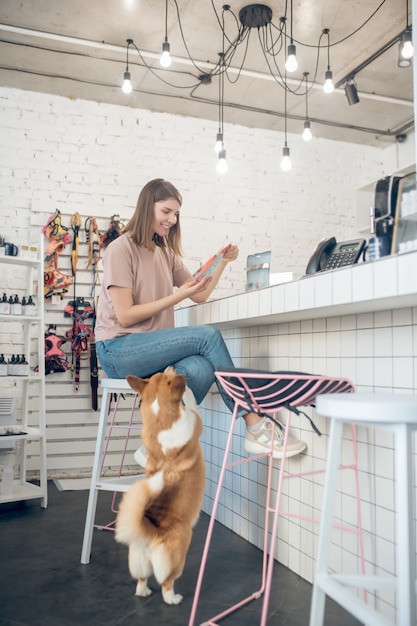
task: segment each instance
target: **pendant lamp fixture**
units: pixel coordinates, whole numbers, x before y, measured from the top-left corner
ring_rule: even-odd
[[[226,151],[227,150],[223,149],[219,151],[219,158],[216,169],[217,173],[222,174],[226,173],[228,169],[228,167],[226,159]]]
[[[216,141],[215,146],[214,148],[216,153],[219,154],[222,148],[223,144],[223,133],[222,133],[220,128],[219,127],[219,131],[216,136]]]
[[[160,59],[160,63],[163,68],[169,68],[172,62],[170,54],[170,45],[168,41],[167,31],[168,9],[168,0],[164,3],[166,4],[165,19],[165,39],[162,46],[162,53]]]
[[[133,39],[127,39],[126,60],[126,69],[124,73],[124,78],[122,86],[122,89],[123,93],[127,94],[127,95],[131,93],[133,88],[131,83],[130,76],[128,61],[129,46],[133,43]]]
[[[217,133],[215,149],[218,154],[218,160],[216,168],[217,173],[222,174],[226,173],[228,169],[226,158],[226,151],[224,145],[224,77],[226,69],[225,60],[225,40],[224,17],[224,10],[229,10],[223,7],[223,26],[222,51],[219,55],[219,65],[218,63],[219,71],[219,132]]]
[[[328,42],[327,45],[327,58],[328,62],[327,66],[327,70],[325,74],[325,82],[323,86],[323,89],[326,94],[331,94],[334,90],[334,86],[332,76],[332,72],[330,68],[330,31],[327,27],[321,32],[325,35],[327,35]]]
[[[399,45],[398,58],[398,66],[401,68],[405,68],[410,66],[414,51],[412,39],[412,28],[409,23],[408,18],[408,0],[406,0],[406,29],[403,34]]]
[[[305,109],[306,111],[304,125],[304,130],[302,135],[303,141],[310,141],[312,138],[312,134],[310,126],[310,123],[308,115],[308,84],[307,79],[310,72],[304,72],[303,75],[305,79]]]
[[[287,90],[285,87],[284,92],[284,112],[285,134],[285,141],[283,149],[283,154],[280,166],[282,170],[286,172],[291,169],[292,165],[290,158],[290,150],[287,143]]]
[[[139,57],[139,66],[147,69],[147,73],[171,87],[190,91],[190,98],[210,103],[210,97],[202,93],[203,89],[196,93],[198,87],[219,79],[219,96],[218,100],[219,122],[213,147],[216,151],[217,170],[224,173],[227,169],[224,128],[225,78],[233,84],[244,75],[264,78],[264,72],[255,72],[246,68],[250,49],[249,40],[256,33],[272,79],[285,91],[285,144],[283,150],[283,167],[287,169],[291,166],[287,132],[288,118],[287,99],[295,95],[305,97],[305,111],[303,140],[309,141],[312,137],[309,115],[309,92],[319,86],[327,94],[343,86],[349,106],[360,102],[354,78],[368,65],[383,54],[388,47],[384,46],[377,51],[334,85],[330,59],[330,46],[334,47],[350,38],[374,16],[375,10],[353,33],[345,34],[337,23],[338,39],[330,43],[330,28],[320,28],[317,45],[305,44],[300,37],[294,39],[293,26],[294,8],[301,4],[286,0],[284,15],[274,24],[272,9],[263,4],[250,4],[241,8],[237,16],[228,4],[223,5],[222,21],[213,5],[223,40],[222,52],[218,63],[200,62],[193,59],[186,43],[177,0],[173,0],[177,10],[178,26],[189,59],[175,58],[177,64],[192,65],[194,69],[182,72],[168,73],[154,66],[154,52],[142,53],[132,39],[126,39],[127,45],[123,89],[125,93],[132,93],[129,66],[129,47],[133,46]],[[405,0],[406,6],[406,28],[389,42],[389,47],[398,45],[401,39],[399,66],[404,67],[410,66],[413,53],[412,42],[412,23],[408,21],[409,0]],[[297,68],[296,44],[298,49],[305,46],[316,49],[314,79],[307,80],[312,73],[304,72],[301,81],[289,73]],[[165,36],[162,46],[163,57],[160,64],[167,68],[170,63],[170,45],[168,41],[168,0],[165,0]],[[312,130],[317,134],[317,123],[330,123],[315,116]],[[253,107],[244,101],[236,103],[236,108],[249,109]],[[243,44],[245,48],[236,64],[236,51]],[[315,79],[320,72],[325,73],[325,82]],[[232,101],[227,103],[227,107],[235,106],[233,94],[231,94]],[[347,128],[357,128],[345,122],[340,123]],[[261,104],[259,111],[271,112]],[[170,21],[170,34],[172,38],[171,28],[176,25]],[[147,60],[148,56],[153,60],[150,64]],[[370,130],[358,126],[358,130]],[[301,91],[305,81],[305,92]],[[279,114],[283,115],[282,108]]]
[[[216,169],[219,174],[223,174],[226,173],[228,168],[226,158],[226,151],[224,145],[224,75],[225,71],[224,56],[224,52],[219,53],[219,68],[220,72],[219,79],[219,132],[217,133],[215,149],[218,154],[218,160]]]
[[[296,57],[296,47],[293,42],[293,4],[292,0],[291,0],[290,7],[291,14],[290,19],[290,43],[287,49],[287,56],[285,66],[286,71],[291,73],[296,71],[298,67],[298,63]]]

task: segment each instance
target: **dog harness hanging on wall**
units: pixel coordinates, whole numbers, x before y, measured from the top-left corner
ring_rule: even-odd
[[[58,208],[54,215],[49,218],[42,231],[45,236],[50,242],[45,250],[44,290],[44,297],[49,298],[54,295],[58,295],[62,298],[65,293],[67,293],[74,280],[72,276],[64,274],[58,270],[58,255],[62,253],[66,244],[71,240],[71,236],[66,227],[62,225],[61,214]]]
[[[81,298],[78,298],[74,301],[70,301],[64,310],[64,316],[73,318],[73,327],[66,332],[66,337],[71,341],[72,359],[71,371],[74,378],[75,386],[75,390],[78,391],[80,379],[80,367],[82,359],[87,359],[89,355],[83,356],[83,353],[88,352],[88,342],[92,340],[94,336],[91,328],[84,323],[87,318],[92,317],[94,313],[93,308],[90,303]]]

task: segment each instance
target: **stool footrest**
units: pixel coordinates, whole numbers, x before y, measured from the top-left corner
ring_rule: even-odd
[[[317,575],[315,585],[352,615],[368,626],[393,626],[393,622],[383,616],[362,600],[354,593],[347,590],[345,585],[335,580],[332,575]],[[386,577],[374,577],[366,576],[362,579],[367,579],[377,578],[386,579]],[[354,577],[344,576],[339,577],[344,578],[351,579],[351,583],[354,584]],[[357,579],[361,579],[360,575]]]
[[[126,492],[133,483],[146,477],[144,473],[142,474],[134,475],[130,476],[102,478],[96,483],[95,487],[97,490],[110,491]]]
[[[369,590],[385,590],[396,591],[397,587],[398,581],[394,576],[368,575],[352,574],[350,575],[344,574],[327,574],[327,577],[339,584]]]

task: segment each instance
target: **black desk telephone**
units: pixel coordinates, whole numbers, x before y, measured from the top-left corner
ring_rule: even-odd
[[[335,237],[331,237],[323,239],[319,242],[308,263],[306,270],[306,274],[310,274],[314,273],[338,268],[353,264],[357,262],[366,244],[366,240],[361,239],[337,243]]]

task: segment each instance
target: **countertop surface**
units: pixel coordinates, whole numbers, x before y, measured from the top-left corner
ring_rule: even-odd
[[[417,306],[417,250],[407,253],[385,257],[377,261],[357,264],[339,269],[306,276],[289,282],[210,301],[204,304],[187,306],[176,310],[175,315],[176,326],[182,326],[202,324],[214,324],[221,328],[228,328],[275,323],[361,313]]]

